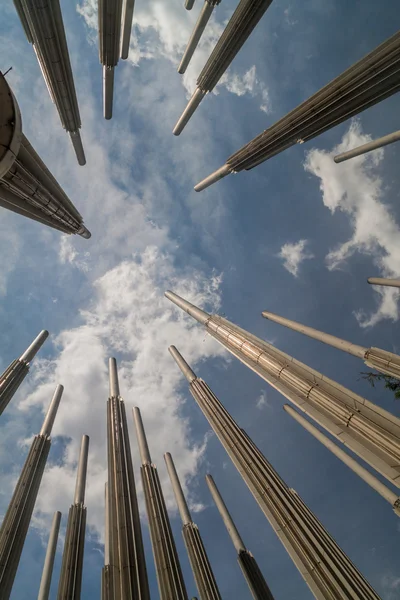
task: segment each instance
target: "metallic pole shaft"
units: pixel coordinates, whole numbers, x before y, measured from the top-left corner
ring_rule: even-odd
[[[206,474],[206,480],[207,484],[216,506],[220,514],[235,548],[238,553],[247,549],[236,527],[224,501],[214,481],[213,477],[210,474]]]
[[[109,396],[112,397],[118,398],[120,395],[119,383],[118,376],[116,359],[112,357],[109,360]]]
[[[86,483],[87,467],[88,458],[89,442],[89,436],[83,434],[81,445],[78,468],[77,475],[75,492],[74,501],[75,504],[84,504]]]
[[[78,163],[80,166],[84,166],[86,164],[86,160],[82,142],[79,130],[75,131],[70,131],[69,134],[74,148]]]
[[[178,121],[173,130],[173,134],[177,136],[181,133],[186,125],[206,94],[206,92],[203,92],[200,88],[196,88],[188,104]]]
[[[211,315],[187,301],[173,292],[169,290],[165,292],[165,297],[167,298],[192,317],[200,323],[205,325],[209,319],[210,319]]]
[[[123,15],[122,21],[121,46],[120,53],[123,60],[127,59],[129,54],[130,40],[132,28],[133,15],[134,7],[134,0],[124,0]]]
[[[217,315],[207,315],[208,318],[199,319],[195,307],[172,292],[167,292],[167,297],[178,306],[205,325],[205,330],[232,354],[266,381],[299,409],[308,415],[395,485],[400,487],[400,419],[310,367],[229,321]],[[366,364],[392,375],[400,371],[397,356],[375,348],[371,348],[367,351]]]
[[[267,311],[263,311],[262,316],[267,319],[282,325],[296,331],[348,353],[359,358],[364,359],[367,352],[367,348],[346,341],[337,337],[317,330],[311,327],[304,325],[292,320],[288,319]]]
[[[207,0],[205,0],[204,4],[197,21],[194,29],[190,38],[187,46],[178,68],[178,73],[183,74],[186,70],[194,53],[202,35],[215,6],[215,4]]]
[[[64,388],[62,385],[57,385],[54,393],[43,424],[39,435],[46,436],[50,436],[51,432],[58,409]]]
[[[174,463],[172,457],[170,453],[165,453],[164,457],[176,500],[183,525],[190,523],[192,521],[189,509],[178,477]]]
[[[46,330],[42,330],[28,348],[24,352],[19,359],[21,362],[25,362],[27,363],[31,362],[45,341],[49,335],[49,332]]]
[[[150,534],[160,596],[160,600],[188,600],[186,589],[166,507],[156,465],[152,464],[139,408],[135,407],[133,413],[140,452],[142,461],[141,472],[143,488],[149,524]]]
[[[337,445],[292,408],[286,404],[283,407],[285,411],[297,421],[305,429],[310,433],[337,457],[379,494],[388,502],[390,503],[396,515],[400,517],[400,498],[385,485],[356,461],[340,448]]]
[[[323,600],[330,598],[363,598],[367,600],[376,600],[380,598],[366,580],[295,491],[286,484],[254,443],[238,425],[205,382],[198,378],[189,385],[190,392],[214,431],[277,535],[316,599]]]
[[[42,575],[38,596],[38,600],[48,600],[49,596],[55,556],[60,525],[61,517],[61,512],[57,511],[54,515],[50,532]]]
[[[103,66],[103,96],[104,118],[108,120],[112,119],[113,105],[114,78],[114,67]]]
[[[185,9],[187,10],[191,10],[193,8],[194,2],[196,0],[185,0]]]
[[[136,428],[136,431],[141,459],[143,464],[151,464],[151,459],[148,445],[141,416],[140,411],[138,407],[133,407],[133,415]]]
[[[194,188],[196,192],[202,191],[233,172],[229,165],[226,164],[221,167],[195,185]]]
[[[334,162],[339,163],[361,155],[382,147],[389,145],[400,140],[400,130],[399,130],[355,148],[349,151],[339,154],[334,157]]]
[[[396,279],[378,278],[371,277],[367,280],[369,284],[376,285],[395,287],[399,287],[400,289],[400,279]]]
[[[196,379],[196,375],[195,374],[183,358],[175,346],[170,346],[168,350],[178,365],[184,375],[189,382],[189,383]]]

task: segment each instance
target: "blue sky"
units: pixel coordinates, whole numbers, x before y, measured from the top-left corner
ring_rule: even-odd
[[[130,408],[140,406],[153,459],[159,468],[189,594],[196,594],[180,532],[180,524],[163,460],[164,451],[171,451],[202,534],[223,598],[251,598],[203,477],[211,471],[251,552],[255,555],[276,599],[310,600],[311,594],[202,416],[166,348],[174,343],[286,480],[301,496],[385,600],[394,600],[400,596],[400,579],[397,556],[400,528],[389,506],[282,411],[283,398],[206,336],[199,326],[163,298],[164,289],[172,289],[208,310],[214,310],[400,416],[400,406],[385,389],[371,389],[359,376],[364,363],[260,318],[267,309],[366,346],[398,351],[398,291],[368,287],[366,277],[376,275],[398,276],[400,269],[400,223],[398,173],[399,145],[340,166],[333,164],[331,153],[398,129],[399,97],[393,97],[303,146],[294,147],[251,171],[229,177],[199,194],[192,187],[240,147],[396,31],[398,20],[398,3],[387,0],[367,5],[336,0],[274,1],[219,86],[202,103],[179,139],[171,131],[224,24],[234,10],[235,2],[224,0],[216,10],[191,66],[183,78],[175,72],[201,4],[186,12],[182,0],[136,2],[130,59],[119,63],[115,76],[114,119],[103,120],[94,0],[61,2],[82,119],[82,137],[88,164],[79,168],[67,135],[63,130],[11,1],[5,0],[0,9],[0,70],[14,67],[8,76],[21,108],[24,132],[82,214],[93,238],[68,237],[2,210],[0,214],[0,283],[1,371],[43,327],[51,334],[0,423],[1,515],[5,511],[32,436],[37,433],[56,382],[66,387],[55,424],[52,449],[11,599],[31,599],[38,590],[49,527],[54,510],[62,510],[62,538],[73,493],[76,463],[81,436],[86,432],[91,438],[87,495],[88,523],[82,597],[98,597],[103,556],[103,492],[106,475],[105,407],[108,392],[106,359],[112,354],[119,360],[121,392],[126,400],[137,486],[140,490],[139,459]],[[144,508],[140,491],[148,570],[154,599],[158,594]],[[63,549],[60,541],[52,589],[54,598]]]

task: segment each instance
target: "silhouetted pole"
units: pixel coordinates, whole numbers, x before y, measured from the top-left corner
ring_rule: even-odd
[[[13,361],[0,377],[0,415],[2,414],[17,390],[28,373],[30,364],[33,359],[49,335],[48,331],[42,330],[39,334],[27,349],[20,357],[20,358]]]
[[[400,487],[400,419],[311,368],[224,318],[206,313],[172,292],[166,292],[166,297],[205,326],[207,332],[243,363],[254,371],[298,408],[308,415],[395,485]]]
[[[398,496],[367,470],[340,448],[331,440],[296,411],[288,405],[284,405],[284,410],[298,422],[305,429],[310,433],[337,457],[379,494],[388,502],[390,503],[396,515],[400,517],[400,500]]]
[[[195,51],[215,6],[219,4],[222,0],[205,0],[204,4],[194,28],[185,51],[178,68],[178,73],[183,74],[186,70]]]
[[[58,600],[80,600],[81,592],[84,550],[87,510],[84,505],[89,443],[89,437],[85,434],[82,439],[77,474],[74,502],[69,511],[60,577],[58,591]]]
[[[54,515],[50,532],[42,575],[39,592],[37,600],[48,600],[49,596],[54,563],[61,518],[61,512],[57,511]]]
[[[33,220],[69,234],[77,234],[87,239],[91,234],[84,225],[82,217],[22,132],[22,125],[21,116],[18,104],[4,76],[0,72],[0,129],[1,133],[0,156],[0,206]]]
[[[197,80],[197,87],[188,104],[178,121],[173,131],[174,135],[180,135],[184,128],[206,94],[212,91],[258,23],[273,0],[241,0],[216,45],[199,76]],[[207,21],[206,17],[210,9],[204,6],[202,24]]]
[[[13,0],[26,34],[28,41],[32,44],[51,98],[57,109],[63,127],[70,135],[79,165],[85,165],[86,161],[80,135],[81,122],[69,54],[60,5],[58,0],[53,0],[49,2],[37,2],[37,0]]]
[[[251,169],[296,144],[306,142],[390,96],[400,90],[400,80],[398,76],[398,63],[400,59],[400,32],[398,32],[292,111],[229,157],[224,165],[195,186],[195,191],[201,191],[228,174]]]
[[[267,584],[255,559],[249,550],[245,546],[243,541],[224,502],[222,497],[211,475],[207,473],[206,479],[209,489],[214,501],[232,541],[238,555],[238,562],[246,581],[253,596],[254,600],[274,600],[271,592]]]
[[[29,526],[51,444],[50,435],[64,388],[59,384],[56,388],[39,434],[35,436],[0,529],[0,580],[1,600],[7,600],[10,596]]]
[[[196,0],[185,0],[185,9],[187,10],[191,10],[193,8],[194,2]]]
[[[394,287],[400,287],[400,279],[396,279],[378,278],[371,277],[367,280],[369,284],[376,285]]]
[[[109,358],[109,397],[107,405],[108,483],[106,487],[106,527],[105,550],[105,565],[102,576],[102,600],[150,600],[145,558],[136,492],[124,402],[120,395],[116,362],[115,358]]]
[[[198,377],[194,380],[189,380],[189,390],[262,510],[313,594],[319,600],[326,600],[330,598],[363,598],[373,600],[380,598],[294,490],[288,487],[254,443],[238,425],[204,381]],[[179,354],[178,349],[170,346],[170,352],[175,359]],[[178,367],[184,359],[181,355]]]
[[[262,316],[267,319],[299,332],[310,337],[364,360],[364,363],[368,366],[393,377],[400,378],[400,356],[396,354],[374,347],[368,348],[348,342],[337,337],[317,330],[313,328],[288,319],[267,311],[263,311]]]
[[[198,527],[192,520],[175,467],[172,457],[170,453],[165,453],[164,457],[183,525],[182,533],[196,584],[199,594],[201,600],[221,600],[221,596],[203,543]]]
[[[359,146],[351,150],[342,153],[334,157],[334,163],[340,163],[350,159],[367,153],[377,149],[391,144],[400,140],[400,130],[387,135]]]
[[[142,420],[139,408],[135,407],[133,413],[139,449],[142,463],[141,470],[143,489],[148,517],[150,534],[160,596],[160,600],[188,600],[186,589],[174,540],[156,466],[152,463]]]

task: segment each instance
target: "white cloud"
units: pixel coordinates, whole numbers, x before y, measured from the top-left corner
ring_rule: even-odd
[[[259,396],[256,401],[256,407],[260,410],[261,410],[267,406],[268,406],[268,402],[266,390],[262,390]]]
[[[260,108],[263,112],[268,113],[270,112],[270,102],[268,90],[265,84],[257,78],[256,67],[254,64],[242,77],[236,74],[230,75],[226,74],[221,80],[221,83],[225,83],[227,90],[239,96],[242,96],[247,93],[254,97],[260,96],[262,103]]]
[[[218,309],[221,277],[214,274],[209,278],[190,268],[181,277],[173,265],[171,257],[161,253],[155,247],[149,247],[142,253],[138,253],[133,260],[126,260],[107,272],[94,283],[94,296],[91,308],[81,312],[81,326],[62,331],[54,341],[58,350],[56,357],[50,360],[37,359],[36,368],[29,380],[31,392],[18,406],[24,412],[35,406],[44,411],[47,407],[56,383],[63,383],[65,389],[53,430],[53,436],[66,436],[63,459],[47,467],[36,506],[39,523],[48,521],[55,510],[65,511],[71,502],[74,488],[76,462],[83,433],[90,435],[90,448],[87,491],[88,523],[94,532],[102,532],[104,518],[103,495],[107,475],[106,444],[106,400],[108,395],[107,358],[115,354],[120,357],[119,368],[121,394],[125,399],[136,473],[138,473],[138,455],[131,411],[135,404],[141,408],[152,457],[159,469],[167,502],[172,509],[175,505],[164,466],[163,453],[170,450],[175,459],[182,481],[187,483],[195,474],[205,446],[205,440],[195,443],[191,442],[189,422],[179,415],[180,401],[178,387],[182,382],[181,374],[168,352],[168,345],[175,344],[191,365],[209,355],[222,355],[223,349],[199,327],[163,296],[164,290],[169,287],[200,305]],[[202,505],[194,503],[194,509],[200,509]]]
[[[294,277],[298,277],[300,264],[305,260],[314,258],[314,256],[311,252],[307,250],[308,240],[302,239],[295,243],[285,243],[277,256],[283,260],[283,265]]]
[[[370,256],[377,268],[379,274],[386,277],[397,277],[400,272],[400,227],[395,221],[389,206],[384,202],[385,190],[379,174],[379,166],[383,160],[384,150],[380,149],[340,164],[334,164],[333,156],[370,141],[371,137],[363,133],[359,122],[354,119],[339,145],[330,152],[313,149],[309,152],[306,159],[305,169],[319,178],[323,202],[333,215],[338,210],[347,215],[353,231],[350,239],[342,243],[336,248],[330,251],[326,258],[328,269],[337,269],[357,251]],[[397,290],[388,288],[375,288],[379,302],[377,310],[368,316],[362,309],[355,312],[361,327],[373,326],[385,317],[396,321],[399,316],[397,301],[399,295]]]
[[[382,585],[386,593],[385,598],[388,600],[398,600],[400,593],[400,577],[393,574],[385,574],[382,579]]]

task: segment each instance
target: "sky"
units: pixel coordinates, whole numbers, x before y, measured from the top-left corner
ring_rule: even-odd
[[[379,385],[373,390],[359,373],[367,369],[361,361],[262,319],[261,310],[268,310],[360,344],[398,352],[399,291],[370,287],[367,276],[400,276],[399,146],[394,145],[336,166],[333,155],[398,129],[399,97],[394,96],[306,144],[293,147],[251,171],[232,175],[199,194],[192,186],[224,163],[227,157],[397,31],[398,5],[392,0],[361,4],[335,0],[274,1],[214,92],[206,97],[179,138],[171,132],[194,88],[196,78],[235,7],[234,0],[225,0],[217,7],[185,76],[175,71],[199,11],[200,0],[189,13],[181,0],[136,2],[129,59],[116,67],[113,120],[105,121],[102,115],[102,75],[98,57],[96,0],[61,4],[80,110],[87,165],[79,168],[68,136],[63,130],[11,0],[3,1],[0,8],[0,69],[5,72],[22,111],[23,131],[76,206],[92,234],[91,240],[64,235],[7,211],[0,210],[0,288],[0,372],[24,350],[42,328],[51,333],[0,422],[0,516],[5,512],[32,438],[37,433],[57,382],[66,387],[53,429],[52,446],[11,597],[15,600],[30,600],[38,591],[51,519],[57,509],[63,514],[51,594],[55,599],[68,509],[73,499],[76,464],[82,434],[91,436],[86,501],[88,511],[82,598],[99,597],[101,569],[104,561],[104,483],[107,477],[106,444],[107,358],[117,357],[121,392],[126,404],[152,598],[158,593],[140,481],[139,458],[131,410],[136,405],[141,409],[153,461],[158,467],[189,596],[197,595],[180,531],[181,527],[162,454],[171,451],[195,520],[198,524],[223,598],[251,599],[232,546],[203,479],[211,472],[247,546],[256,558],[276,599],[310,600],[312,596],[195,403],[167,349],[173,343],[251,437],[289,486],[296,490],[384,600],[400,598],[400,576],[398,564],[399,524],[389,505],[282,411],[285,399],[208,337],[200,326],[163,297],[169,288],[206,310],[219,313],[400,417],[400,403]]]

